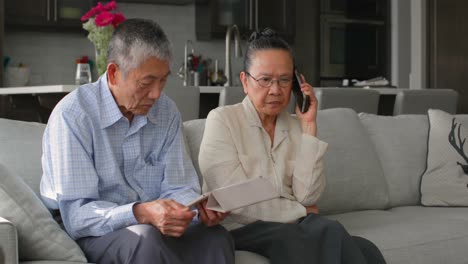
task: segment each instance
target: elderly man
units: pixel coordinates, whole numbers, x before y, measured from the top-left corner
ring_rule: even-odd
[[[200,188],[197,175],[185,151],[182,134],[181,117],[174,102],[161,92],[170,73],[170,43],[160,26],[152,21],[140,19],[130,19],[119,25],[115,31],[109,44],[107,72],[95,83],[84,85],[68,95],[58,104],[51,115],[44,135],[42,164],[44,172],[41,183],[41,191],[43,199],[49,208],[60,212],[60,217],[67,232],[82,248],[91,263],[234,263],[233,244],[228,232],[218,224],[226,215],[208,210],[203,204],[197,205],[198,211],[192,210],[184,205],[199,196]]]

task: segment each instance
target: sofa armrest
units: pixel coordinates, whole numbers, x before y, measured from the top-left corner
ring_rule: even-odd
[[[13,223],[4,218],[0,217],[0,263],[18,264],[18,245],[17,232],[16,228]]]

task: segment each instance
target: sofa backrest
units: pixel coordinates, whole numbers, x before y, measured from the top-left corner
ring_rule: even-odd
[[[42,152],[42,138],[46,125],[41,123],[27,122],[5,119],[0,119],[0,146],[2,150],[0,153],[0,163],[7,168],[12,173],[21,177],[25,181],[27,185],[31,187],[35,193],[39,195],[39,187],[42,174],[41,158]]]
[[[349,109],[329,109],[318,112],[319,131],[319,138],[329,143],[329,148],[325,157],[325,171],[327,179],[327,186],[324,194],[319,203],[320,211],[326,214],[371,209],[385,209],[388,205],[387,185],[374,147],[366,131],[355,112]],[[184,134],[189,153],[197,171],[201,176],[198,166],[198,153],[204,129],[205,119],[184,122]]]
[[[200,170],[198,160],[198,156],[203,135],[205,127],[205,119],[199,119],[187,121],[183,123],[183,130],[186,147],[188,148],[187,151],[191,158],[191,159],[199,177],[200,185],[202,185],[203,181]]]
[[[361,113],[360,116],[361,122],[366,129],[376,149],[389,189],[390,207],[419,204],[420,198],[420,178],[425,169],[426,164],[428,132],[429,127],[427,115],[411,115],[389,116],[381,116]]]
[[[389,199],[388,194],[387,185],[380,162],[373,144],[369,137],[367,132],[360,121],[358,116],[354,110],[342,108],[320,110],[317,117],[318,129],[318,137],[329,144],[329,147],[324,158],[327,183],[326,189],[319,202],[320,213],[327,214],[340,213],[361,210],[383,209],[387,208]]]

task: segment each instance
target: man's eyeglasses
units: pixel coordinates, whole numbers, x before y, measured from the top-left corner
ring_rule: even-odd
[[[291,83],[292,83],[292,79],[288,78],[272,79],[274,78],[266,77],[256,78],[252,76],[249,72],[245,71],[245,73],[258,83],[261,87],[268,88],[272,86],[274,82],[277,82],[280,88],[286,88],[290,87]]]

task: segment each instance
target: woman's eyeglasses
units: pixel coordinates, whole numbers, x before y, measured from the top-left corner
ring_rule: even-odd
[[[266,77],[256,78],[252,76],[249,72],[245,71],[245,73],[258,83],[261,87],[268,88],[272,86],[274,82],[277,82],[280,88],[289,88],[292,82],[292,79],[288,78],[272,79],[274,78]]]

